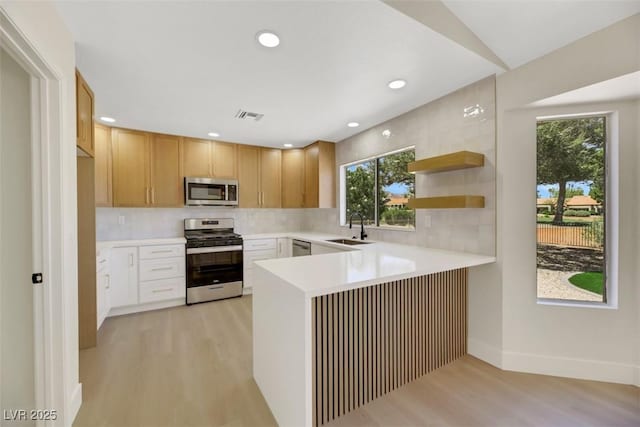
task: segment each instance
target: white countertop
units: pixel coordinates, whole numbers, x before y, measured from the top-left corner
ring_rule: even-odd
[[[170,238],[148,239],[129,240],[107,241],[96,241],[97,250],[111,248],[120,247],[143,246],[161,245],[184,244],[186,243],[186,239],[183,237],[179,237],[175,238]]]
[[[326,239],[345,238],[340,236],[315,233],[293,232],[291,233],[277,233],[243,236],[247,240],[266,238],[288,237],[339,248],[352,250],[327,254],[256,261],[255,265],[268,271],[301,290],[309,297],[319,296],[346,290],[355,289],[385,282],[461,268],[471,267],[496,262],[495,257],[414,246],[380,242],[353,246],[349,246],[327,242]]]

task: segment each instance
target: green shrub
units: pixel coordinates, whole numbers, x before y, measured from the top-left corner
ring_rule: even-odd
[[[579,210],[573,210],[569,209],[569,210],[564,211],[564,216],[571,217],[586,217],[590,216],[590,212],[589,211]]]

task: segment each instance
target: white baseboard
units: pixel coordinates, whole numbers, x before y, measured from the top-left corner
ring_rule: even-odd
[[[500,348],[493,346],[481,341],[470,338],[468,340],[468,354],[469,354],[494,366],[498,368],[502,368],[502,352]]]
[[[73,423],[77,415],[82,403],[82,384],[78,383],[72,394],[69,402],[68,411],[68,418],[70,422],[64,424],[71,426]]]
[[[640,373],[640,367],[630,364],[583,359],[550,356],[504,351],[502,355],[502,369],[506,370],[580,379],[626,384],[639,385]]]
[[[167,308],[184,305],[186,304],[183,296],[181,298],[164,301],[145,304],[128,306],[122,307],[111,308],[107,316],[108,317],[118,316],[123,315],[154,310]]]

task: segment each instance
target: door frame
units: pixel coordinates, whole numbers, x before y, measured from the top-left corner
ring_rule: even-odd
[[[34,318],[35,388],[36,409],[57,410],[57,420],[38,421],[38,426],[70,425],[79,405],[69,401],[65,389],[74,385],[65,385],[67,356],[64,343],[69,335],[65,314],[69,309],[66,305],[63,249],[64,245],[64,216],[62,178],[62,165],[64,142],[62,120],[65,83],[60,72],[49,64],[0,6],[0,45],[31,77],[31,115],[32,220],[33,272],[43,272],[43,284],[34,286],[33,314]]]

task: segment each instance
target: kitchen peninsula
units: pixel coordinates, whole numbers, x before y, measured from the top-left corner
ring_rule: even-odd
[[[321,425],[466,354],[467,268],[494,262],[494,257],[380,242],[352,246],[350,250],[320,255],[275,259],[255,262],[254,273],[256,285],[253,290],[253,333],[254,377],[278,423],[283,426],[314,426]],[[343,246],[327,242],[330,236],[306,234],[290,237],[326,245]]]

